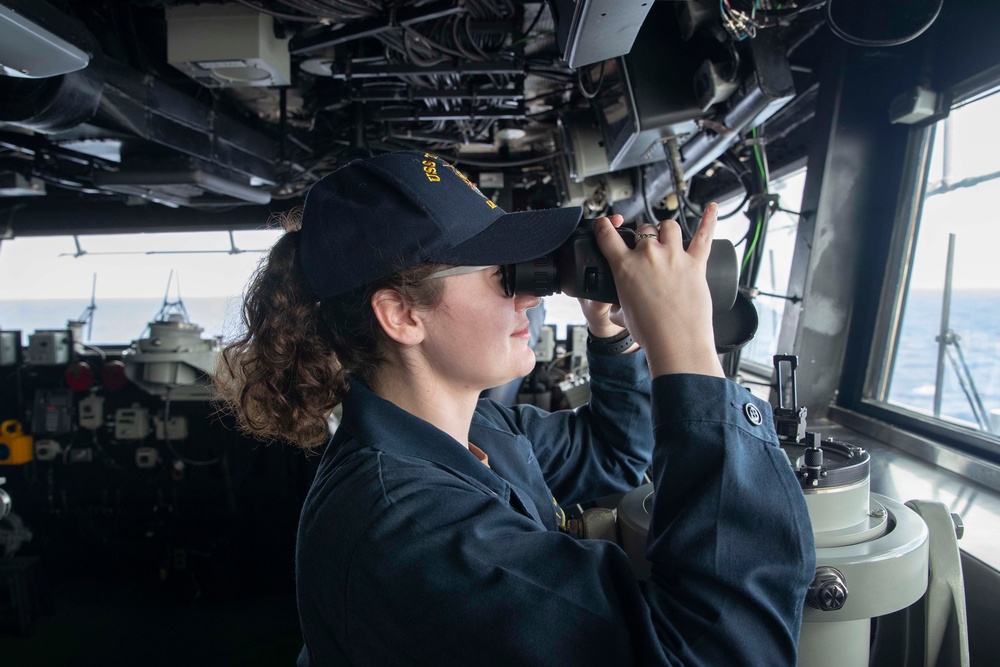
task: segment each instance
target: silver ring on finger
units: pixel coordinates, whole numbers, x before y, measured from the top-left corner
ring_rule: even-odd
[[[659,233],[639,233],[635,235],[636,241],[647,238],[659,238]]]

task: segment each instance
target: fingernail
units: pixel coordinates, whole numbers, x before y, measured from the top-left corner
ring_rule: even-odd
[[[709,205],[709,210],[717,211],[719,205],[715,202],[711,202]]]

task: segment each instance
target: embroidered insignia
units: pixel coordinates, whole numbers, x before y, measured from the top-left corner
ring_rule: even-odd
[[[439,182],[441,179],[438,173],[438,159],[442,166],[449,168],[455,175],[479,195],[480,195],[491,209],[498,208],[496,204],[485,196],[472,181],[467,178],[462,172],[449,163],[434,154],[426,153],[423,156],[428,159],[423,160],[424,170],[428,178],[432,182]]]

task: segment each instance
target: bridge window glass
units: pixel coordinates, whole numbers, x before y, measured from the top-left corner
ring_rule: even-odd
[[[1000,145],[1000,126],[995,122],[1000,113],[1000,89],[995,89],[955,106],[947,119],[938,122],[933,129],[929,159],[916,216],[916,238],[905,275],[896,324],[892,327],[883,378],[875,398],[913,414],[984,434],[1000,436],[1000,273],[997,269],[997,249],[1000,242],[1000,225],[996,214],[1000,191],[1000,156],[993,147]]]
[[[741,350],[741,361],[772,368],[773,356],[777,353],[778,337],[786,301],[789,275],[797,231],[806,171],[802,168],[772,180],[768,187],[770,194],[777,195],[779,208],[773,212],[768,222],[757,280],[754,302],[760,318],[756,336]],[[738,256],[743,257],[747,243],[752,243],[753,227],[745,214],[747,209],[745,205],[740,213],[720,222],[716,237],[730,239],[737,247]],[[720,212],[725,215],[739,205],[744,196],[740,195],[720,203]]]
[[[149,322],[159,314],[165,302],[177,311],[182,303],[188,320],[204,328],[203,337],[225,335],[238,321],[239,299],[248,279],[262,257],[261,251],[268,248],[281,233],[274,230],[232,232],[157,233],[79,236],[21,237],[0,242],[0,329],[21,331],[24,344],[31,332],[40,329],[65,329],[68,321],[89,320],[83,330],[86,344],[127,344],[140,337]]]

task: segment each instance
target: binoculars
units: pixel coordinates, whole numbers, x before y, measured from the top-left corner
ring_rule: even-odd
[[[556,293],[608,303],[618,304],[618,296],[609,264],[599,250],[593,231],[592,221],[584,220],[562,246],[545,256],[532,260],[502,267],[504,288],[508,296],[527,294],[543,297]],[[714,240],[708,261],[706,275],[712,297],[716,348],[719,353],[731,352],[745,345],[756,333],[758,318],[755,306],[738,290],[739,264],[735,248],[729,240]],[[634,230],[619,227],[618,233],[629,246],[634,248],[636,239]]]

